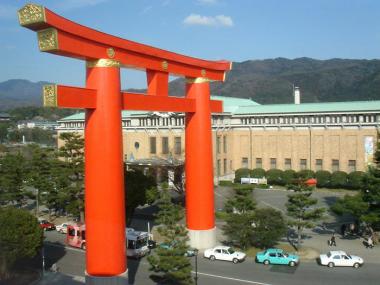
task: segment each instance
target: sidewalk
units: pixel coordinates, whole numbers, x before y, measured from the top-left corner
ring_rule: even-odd
[[[365,247],[363,243],[364,239],[358,237],[346,238],[342,238],[340,234],[336,234],[336,242],[337,246],[328,246],[328,241],[331,237],[331,234],[325,234],[315,233],[310,230],[305,230],[304,234],[308,237],[302,240],[302,246],[306,249],[310,249],[310,254],[308,259],[314,259],[319,256],[319,254],[327,252],[333,250],[342,250],[347,252],[348,254],[357,255],[363,258],[365,263],[375,263],[380,264],[380,245],[376,245],[371,249]],[[317,256],[312,256],[317,254]]]

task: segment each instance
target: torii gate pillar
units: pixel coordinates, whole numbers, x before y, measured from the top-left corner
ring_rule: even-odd
[[[185,151],[186,195],[186,213],[187,227],[189,232],[190,246],[199,249],[203,249],[215,246],[216,240],[216,234],[214,212],[213,166],[212,149],[211,116],[209,81],[204,78],[197,78],[193,79],[187,79],[186,86],[186,98],[196,99],[195,112],[186,114]]]
[[[85,132],[85,184],[86,250],[87,270],[86,284],[101,284],[102,274],[109,283],[110,278],[114,278],[114,284],[124,284],[127,276],[125,237],[125,216],[124,179],[122,155],[122,133],[121,120],[122,98],[120,90],[120,77],[119,62],[107,59],[101,59],[93,61],[87,61],[86,88],[97,90],[96,102],[97,108],[91,109],[86,109]]]

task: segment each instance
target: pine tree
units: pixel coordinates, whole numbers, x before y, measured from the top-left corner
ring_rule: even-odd
[[[4,204],[20,202],[24,195],[24,180],[26,176],[26,162],[24,157],[20,154],[7,154],[2,158],[0,160],[0,204]]]
[[[302,233],[305,228],[312,228],[314,225],[314,221],[321,219],[325,210],[324,208],[313,208],[313,206],[317,204],[317,199],[311,197],[314,187],[308,186],[303,180],[299,180],[298,184],[293,187],[295,194],[288,195],[288,201],[286,205],[288,215],[294,219],[289,220],[289,224],[297,228],[297,249],[299,249],[301,245],[300,246],[301,237]]]
[[[67,200],[66,211],[78,217],[82,220],[84,219],[84,140],[82,136],[76,133],[61,133],[60,138],[65,143],[59,149],[58,156],[63,159],[66,165],[63,170],[64,175],[66,175],[67,179],[72,183],[63,189]]]
[[[164,243],[171,246],[165,247],[158,247],[153,254],[148,257],[148,260],[151,266],[150,270],[162,274],[163,279],[168,283],[172,282],[175,284],[193,284],[193,280],[191,274],[192,267],[189,258],[185,256],[190,247],[187,244],[188,240],[187,231],[184,225],[178,222],[184,217],[184,209],[179,205],[173,204],[169,193],[167,189],[163,189],[159,204],[159,211],[157,215],[156,222],[160,225],[158,231],[164,239]]]
[[[243,189],[239,188],[235,189],[235,195],[226,202],[225,206],[225,210],[228,214],[226,219],[226,223],[223,227],[223,231],[225,235],[227,235],[230,240],[237,244],[241,247],[245,249],[251,245],[254,229],[252,226],[254,219],[254,212],[256,203],[253,199],[252,194],[252,189],[244,187]]]

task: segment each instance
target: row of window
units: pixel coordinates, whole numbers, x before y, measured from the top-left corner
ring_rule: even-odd
[[[169,154],[170,148],[169,142],[169,138],[167,137],[161,137],[161,154]],[[174,137],[174,143],[173,141],[174,148],[173,150],[174,154],[179,155],[182,153],[181,141],[181,137]],[[155,137],[151,137],[149,138],[150,144],[150,154],[157,154],[157,138]]]
[[[225,135],[223,136],[217,136],[216,139],[216,151],[219,155],[221,152],[221,143],[223,139],[223,153],[227,153],[227,136]]]
[[[340,169],[340,161],[334,158],[331,162],[331,171],[339,171]],[[285,170],[294,169],[292,168],[296,165],[292,165],[292,159],[290,158],[285,158],[284,163],[284,170]],[[300,159],[299,162],[299,169],[302,170],[308,169],[308,160],[306,159]],[[356,171],[356,160],[348,160],[348,171],[351,172]],[[315,162],[315,169],[316,171],[324,169],[323,164],[323,160],[321,159],[316,159]],[[270,158],[270,169],[276,169],[277,167],[277,158]],[[262,158],[256,158],[256,163],[255,167],[258,168],[263,168],[263,163]],[[243,157],[241,162],[242,168],[248,168],[248,159],[247,157]]]
[[[139,121],[139,126],[164,126],[183,126],[185,122],[185,118],[183,117],[179,117],[163,118],[157,117],[155,118],[140,118]]]
[[[267,124],[265,125],[272,124],[276,124],[274,125],[283,124],[322,124],[331,123],[335,124],[348,123],[372,123],[376,122],[376,115],[335,115],[315,116],[309,115],[311,116],[297,116],[281,117],[283,116],[278,117],[272,116],[274,117],[257,117],[241,118],[241,124],[255,124],[260,125]]]
[[[217,167],[216,171],[217,176],[221,176],[222,174],[224,175],[228,174],[228,166],[227,159],[223,159],[223,171],[222,173],[221,159],[218,159],[217,162]],[[230,160],[230,169],[232,169],[232,160]]]

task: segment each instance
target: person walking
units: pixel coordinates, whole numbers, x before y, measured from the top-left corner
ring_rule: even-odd
[[[336,246],[336,240],[334,232],[330,240],[330,246]]]
[[[370,237],[372,236],[368,237],[367,242],[367,248],[371,248],[371,250],[374,246],[372,237]]]

